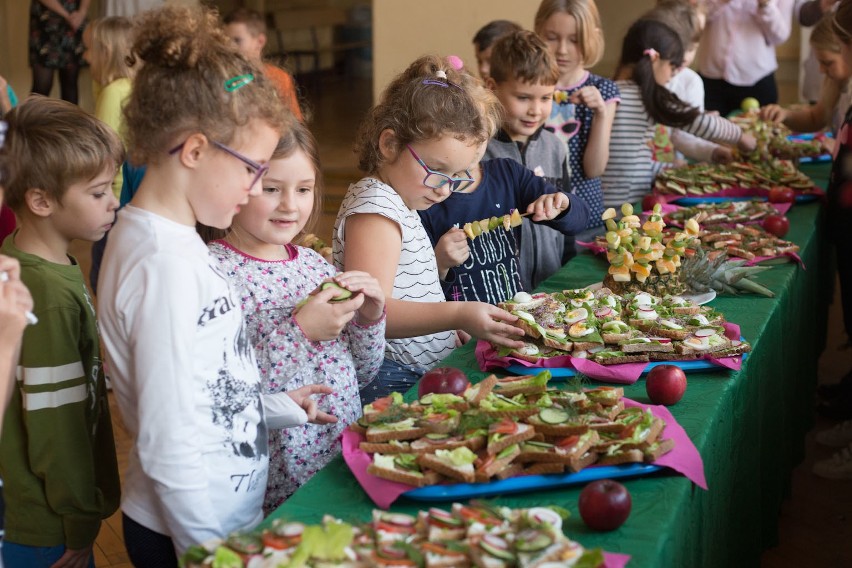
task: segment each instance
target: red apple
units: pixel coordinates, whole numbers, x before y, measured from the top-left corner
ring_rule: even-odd
[[[785,216],[779,215],[767,215],[762,222],[762,227],[768,232],[780,238],[785,236],[789,229],[789,221]]]
[[[662,206],[666,205],[667,203],[666,199],[662,196],[658,194],[654,193],[649,193],[643,197],[641,204],[643,211],[649,211],[653,210],[654,205],[658,204],[658,203]]]
[[[648,396],[654,404],[662,404],[668,406],[675,404],[680,400],[685,392],[687,385],[687,379],[683,370],[675,365],[658,365],[649,372],[646,378],[646,389]]]
[[[418,384],[418,396],[422,396],[429,393],[447,393],[461,395],[470,384],[464,372],[457,368],[445,367],[439,367],[430,370],[423,375]]]
[[[630,513],[632,502],[630,494],[624,485],[609,479],[602,479],[590,483],[582,491],[579,498],[578,507],[581,516],[586,525],[595,530],[608,531],[618,528],[625,522]]]
[[[792,188],[783,186],[777,186],[770,189],[768,197],[769,202],[774,203],[791,203],[795,202],[796,196],[794,191]]]

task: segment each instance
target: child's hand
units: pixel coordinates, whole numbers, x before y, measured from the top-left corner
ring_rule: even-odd
[[[527,206],[527,213],[532,213],[532,221],[541,221],[552,220],[569,207],[570,202],[568,196],[560,191],[543,195]]]
[[[314,394],[330,394],[334,392],[330,386],[318,384],[307,385],[291,391],[287,391],[287,395],[295,401],[306,413],[308,417],[308,422],[316,424],[326,424],[335,423],[339,420],[334,416],[318,409],[316,401],[310,397]]]
[[[461,312],[460,323],[463,330],[480,339],[492,342],[497,345],[515,348],[523,348],[523,342],[517,340],[516,337],[521,337],[525,334],[521,329],[511,324],[517,321],[517,317],[504,310],[490,304],[479,302],[459,302]]]
[[[464,345],[470,341],[471,335],[463,330],[459,329],[460,330],[456,330],[456,339],[455,346],[460,347]]]
[[[734,157],[731,149],[725,146],[717,145],[713,150],[711,157],[713,163],[720,164],[727,164],[733,161]]]
[[[582,104],[586,106],[596,113],[596,114],[606,112],[606,104],[598,88],[594,86],[587,86],[578,90],[569,97],[570,102],[574,104]]]
[[[72,549],[66,548],[63,554],[50,568],[86,568],[89,564],[90,559],[92,555],[92,544],[89,547],[81,549]]]
[[[737,144],[739,150],[744,153],[750,153],[754,151],[756,147],[756,139],[750,134],[744,132],[741,136]]]
[[[470,250],[467,237],[463,230],[454,227],[441,236],[435,246],[435,252],[439,273],[442,279],[444,279],[449,269],[460,265],[466,261],[470,255]]]
[[[295,309],[293,313],[294,318],[310,341],[326,341],[337,338],[346,324],[354,317],[356,312],[362,305],[365,299],[363,294],[355,294],[352,299],[338,302],[330,302],[340,294],[340,290],[332,286],[324,290],[320,288],[311,293],[305,304]]]
[[[360,271],[347,271],[334,276],[335,281],[354,293],[358,292],[363,295],[363,303],[357,311],[358,322],[362,324],[372,324],[381,319],[384,313],[385,295],[378,281],[368,273]]]
[[[0,255],[0,273],[6,273],[6,281],[0,280],[0,342],[9,345],[17,345],[27,324],[26,313],[33,309],[33,301],[29,291],[20,280],[20,267],[17,259]]]
[[[759,114],[760,119],[767,121],[782,123],[788,117],[789,111],[776,104],[770,104],[761,108]]]

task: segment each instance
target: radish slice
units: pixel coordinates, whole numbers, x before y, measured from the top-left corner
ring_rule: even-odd
[[[300,536],[304,532],[305,526],[300,523],[289,523],[280,528],[278,532],[283,536],[290,538]]]
[[[707,328],[703,328],[698,330],[693,334],[697,337],[703,338],[705,337],[709,337],[716,334],[716,331],[713,329]]]
[[[594,313],[596,317],[605,317],[610,315],[613,311],[610,307],[602,307],[604,308],[600,308],[596,309]]]
[[[387,514],[382,517],[384,521],[395,525],[409,527],[415,525],[416,519],[408,515],[402,514]]]
[[[640,305],[638,309],[641,311],[649,312],[654,311],[655,311],[653,307],[649,305]]]
[[[508,545],[507,541],[501,538],[491,534],[485,534],[482,538],[483,541],[487,543],[492,547],[504,550],[508,549]]]
[[[429,513],[432,516],[437,519],[442,519],[455,520],[455,517],[449,512],[445,511],[441,509],[434,508],[430,508]]]
[[[670,343],[671,339],[670,338],[662,337],[651,337],[648,339],[661,343]]]

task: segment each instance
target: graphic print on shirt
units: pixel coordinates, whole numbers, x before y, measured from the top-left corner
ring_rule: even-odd
[[[545,128],[556,135],[562,141],[567,144],[570,139],[578,133],[581,125],[576,118],[576,105],[567,101],[567,93],[564,91],[556,91],[554,94],[554,102],[559,104],[554,104],[554,110]],[[563,98],[558,96],[563,94]]]
[[[258,459],[268,455],[268,442],[266,426],[264,420],[249,420],[251,418],[263,415],[259,386],[237,380],[228,369],[227,354],[223,358],[223,366],[219,369],[217,379],[207,382],[206,389],[212,402],[212,423],[221,426],[225,431],[224,443],[231,449],[236,456]]]
[[[519,268],[516,255],[517,245],[514,232],[499,228],[483,233],[470,242],[470,255],[456,275],[456,282],[449,287],[448,296],[451,301],[479,301],[495,304],[513,296],[521,289]]]

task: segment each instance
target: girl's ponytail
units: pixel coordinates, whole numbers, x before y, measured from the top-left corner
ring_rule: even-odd
[[[632,80],[638,85],[644,106],[649,115],[657,122],[671,127],[682,127],[692,123],[700,113],[698,109],[686,104],[664,86],[658,84],[654,76],[653,64],[658,58],[669,62],[675,67],[679,67],[683,61],[683,47],[678,34],[665,24],[652,20],[639,20],[632,25],[624,39],[619,69],[628,65],[633,67]]]

